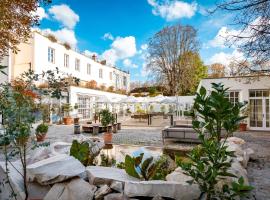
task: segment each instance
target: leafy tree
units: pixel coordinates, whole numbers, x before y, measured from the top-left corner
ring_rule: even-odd
[[[0,11],[1,15],[0,16],[0,62],[4,56],[8,55],[9,49],[14,52],[18,51],[17,45],[22,42],[26,42],[29,38],[31,33],[31,27],[39,24],[39,17],[35,14],[34,14],[38,7],[42,4],[46,4],[51,2],[51,0],[11,0],[13,1],[7,0],[1,0],[0,7]],[[3,67],[4,66],[0,66],[0,72],[3,73]]]
[[[195,99],[193,115],[194,119],[192,123],[193,124],[193,128],[197,133],[202,144],[193,149],[189,156],[188,156],[191,162],[180,162],[180,165],[187,175],[191,176],[193,179],[188,183],[196,183],[199,185],[201,192],[201,197],[203,197],[207,200],[222,199],[233,199],[237,196],[243,195],[248,191],[252,189],[252,187],[244,185],[243,178],[241,178],[236,182],[231,185],[224,184],[220,190],[217,185],[222,178],[227,177],[236,177],[235,175],[228,172],[228,170],[231,166],[231,161],[228,157],[234,157],[234,152],[229,151],[227,150],[226,141],[227,137],[233,133],[238,127],[241,120],[245,118],[240,116],[240,110],[243,108],[244,104],[239,103],[235,105],[231,104],[226,97],[227,89],[221,84],[212,84],[213,90],[208,96],[205,87],[201,88]],[[220,141],[222,133],[224,138],[223,142]]]

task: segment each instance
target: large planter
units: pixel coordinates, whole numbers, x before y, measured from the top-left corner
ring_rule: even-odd
[[[117,124],[113,124],[112,128],[112,132],[115,133],[117,133],[118,128]]]
[[[120,130],[121,130],[121,123],[117,123],[117,129]]]
[[[104,132],[103,135],[104,143],[107,144],[111,144],[112,142],[112,138],[113,134],[110,132]]]
[[[46,136],[47,133],[37,133],[36,136],[37,142],[43,142],[45,140]]]
[[[81,118],[77,117],[75,118],[74,119],[74,124],[79,124],[79,119]]]
[[[64,117],[63,120],[65,125],[71,125],[73,122],[73,118],[69,117]]]
[[[240,123],[239,126],[239,131],[242,132],[246,131],[247,129],[247,124],[245,123]]]

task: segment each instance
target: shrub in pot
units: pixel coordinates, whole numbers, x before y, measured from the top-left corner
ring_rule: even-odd
[[[64,113],[64,117],[63,120],[65,125],[71,125],[73,122],[73,120],[71,116],[70,117],[70,113],[73,109],[72,107],[69,103],[65,103],[67,104],[64,104],[62,108],[63,108]]]
[[[104,132],[103,136],[105,145],[107,143],[111,143],[112,141],[112,131],[110,127],[108,126],[112,123],[113,119],[113,116],[109,110],[107,109],[105,109],[100,112],[101,118],[101,122],[102,126],[106,128],[106,132]]]
[[[239,131],[243,132],[247,130],[247,120],[246,119],[242,120],[239,124]],[[247,117],[249,116],[249,107],[248,105],[242,109],[240,114],[242,115],[240,116]]]
[[[39,124],[36,129],[36,134],[35,132],[37,140],[39,142],[40,142],[44,141],[47,133],[48,131],[48,125],[47,125],[43,123],[41,124]]]

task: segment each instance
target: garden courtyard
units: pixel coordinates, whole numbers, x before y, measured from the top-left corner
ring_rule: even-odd
[[[270,195],[269,191],[270,185],[270,134],[269,132],[253,131],[247,131],[245,132],[236,132],[234,136],[244,139],[246,141],[245,148],[251,148],[255,151],[255,155],[251,158],[247,168],[247,172],[250,183],[255,189],[251,193],[247,199],[257,199],[263,200],[270,199]],[[146,126],[141,126],[141,122],[137,122],[137,125],[122,126],[122,130],[117,133],[113,135],[113,145],[117,145],[118,149],[120,144],[120,151],[122,150],[133,151],[143,146],[147,146],[147,149],[153,150],[157,152],[162,152],[163,148],[169,148],[181,150],[190,150],[195,144],[186,143],[172,142],[166,143],[166,146],[163,146],[162,141],[162,137],[161,132],[164,127],[155,125],[157,126],[152,127]],[[59,125],[51,125],[46,139],[51,142],[61,141],[64,142],[72,142],[73,139],[82,137],[83,136],[93,138],[102,138],[102,134],[95,136],[90,135],[92,134],[83,133],[79,135],[74,135],[74,130],[73,126]],[[113,156],[117,155],[118,151],[113,153]]]

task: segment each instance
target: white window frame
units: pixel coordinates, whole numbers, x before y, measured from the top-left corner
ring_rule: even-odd
[[[48,62],[53,63],[55,63],[55,49],[51,47],[48,47]]]
[[[125,76],[123,76],[123,86],[125,86],[126,88],[127,84],[127,77]]]
[[[234,104],[234,105],[239,102],[240,95],[240,91],[234,90],[230,90],[232,91],[228,91],[227,94],[229,96],[227,96],[230,102]]]
[[[80,71],[80,59],[76,58],[75,59],[75,69],[76,71]]]
[[[69,55],[68,54],[64,54],[64,67],[68,68],[69,66]]]
[[[87,66],[87,74],[90,75],[91,75],[91,64],[88,63]]]
[[[99,69],[99,78],[101,78],[102,80],[103,76],[103,69]]]

